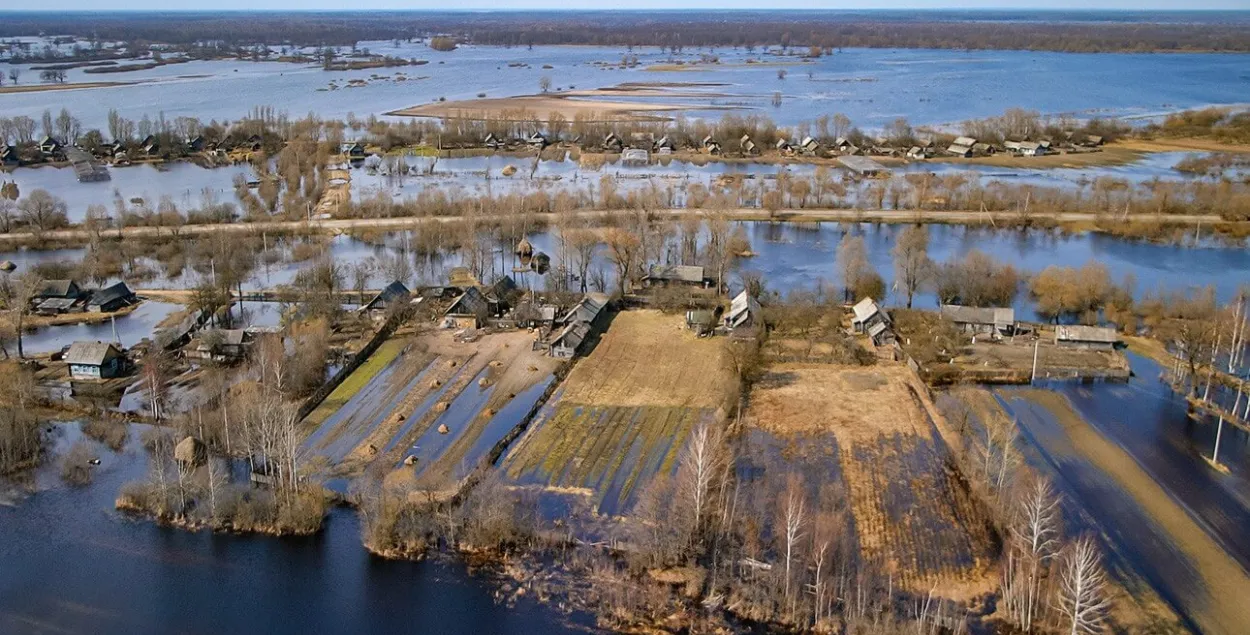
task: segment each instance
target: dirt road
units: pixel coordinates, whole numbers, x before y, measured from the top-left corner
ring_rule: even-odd
[[[245,234],[311,232],[340,233],[356,229],[385,230],[400,230],[436,222],[447,223],[464,221],[464,216],[421,216],[414,217],[333,219],[216,224],[184,225],[176,228],[141,226],[99,231],[101,237],[148,238],[207,235],[220,232]],[[1019,215],[1003,212],[827,209],[789,209],[770,214],[767,210],[752,208],[735,208],[724,212],[732,220],[771,220],[789,222],[861,222],[1013,225]],[[0,233],[0,243],[38,240],[47,241],[88,241],[95,233],[81,227],[44,232],[38,236],[27,232]],[[1162,216],[1130,216],[1129,221],[1139,223],[1164,221],[1170,224],[1195,225],[1225,224],[1239,226],[1250,225],[1250,221],[1225,221],[1217,215],[1178,214]],[[1092,213],[1029,213],[1029,221],[1074,224],[1090,224],[1100,220],[1100,215]],[[628,213],[629,210],[588,210],[574,213],[577,217],[592,220]],[[706,210],[688,209],[658,209],[649,211],[652,216],[681,216],[692,212],[706,214]],[[508,215],[475,215],[474,220],[490,222],[507,219]],[[551,223],[555,221],[554,213],[533,214],[534,219]]]

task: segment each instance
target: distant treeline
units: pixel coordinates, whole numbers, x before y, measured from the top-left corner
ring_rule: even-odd
[[[1187,19],[1153,15],[1014,12],[690,12],[593,12],[417,13],[408,12],[328,13],[193,13],[165,14],[107,13],[7,14],[0,24],[0,38],[48,32],[130,42],[157,42],[188,45],[210,42],[234,45],[275,44],[348,46],[362,41],[444,36],[477,44],[513,46],[571,44],[626,46],[698,47],[716,46],[879,47],[964,49],[1014,49],[1072,51],[1250,51],[1250,18],[1242,12],[1189,13]]]

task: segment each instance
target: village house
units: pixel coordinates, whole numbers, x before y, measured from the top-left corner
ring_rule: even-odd
[[[794,150],[793,147],[788,140],[782,138],[777,141],[775,147],[777,151],[783,155],[789,156],[794,154]]]
[[[565,359],[572,358],[578,351],[590,333],[590,326],[583,323],[573,323],[565,326],[551,341],[549,350],[552,357]]]
[[[197,136],[187,141],[186,146],[187,151],[193,153],[198,153],[203,151],[206,147],[206,140],[201,136]]]
[[[36,299],[79,299],[83,294],[82,290],[75,281],[68,279],[54,279],[45,281],[43,287],[36,295]]]
[[[1046,150],[1040,143],[1027,141],[1008,141],[1003,143],[1005,149],[1015,155],[1020,156],[1040,156],[1045,154]]]
[[[974,307],[955,305],[942,305],[939,310],[942,317],[952,322],[961,331],[974,335],[987,335],[996,339],[1000,337],[1013,335],[1015,331],[1014,309],[1009,307],[1005,308],[987,307]]]
[[[923,160],[929,158],[924,148],[920,146],[913,146],[906,152],[906,158],[913,160]]]
[[[600,293],[588,293],[583,298],[560,317],[559,323],[565,325],[579,323],[594,326],[608,304],[608,297]]]
[[[118,282],[108,287],[94,291],[87,305],[87,310],[91,312],[112,312],[134,303],[137,299],[135,295],[124,282]]]
[[[710,135],[707,135],[702,141],[702,147],[708,154],[717,155],[721,154],[721,144]]]
[[[541,132],[535,132],[526,139],[527,145],[532,149],[542,150],[549,144],[548,140]]]
[[[732,299],[729,311],[724,315],[723,320],[724,327],[730,331],[734,337],[753,337],[757,335],[758,327],[762,324],[761,307],[756,299],[744,290]]]
[[[488,300],[477,287],[469,287],[459,296],[452,303],[444,314],[442,324],[443,328],[456,329],[475,329],[483,327],[490,314],[490,305]]]
[[[155,135],[149,135],[140,143],[140,149],[145,155],[150,157],[158,154],[160,150],[159,143]]]
[[[813,138],[807,135],[802,141],[800,145],[800,151],[803,155],[812,156],[817,156],[820,150],[820,144]]]
[[[40,142],[39,146],[40,152],[44,155],[49,157],[61,153],[63,145],[60,141],[50,136],[45,136]]]
[[[6,145],[0,145],[0,167],[18,167],[20,162],[17,151],[14,147]]]
[[[518,328],[531,329],[549,329],[554,326],[557,312],[557,306],[537,303],[533,298],[526,298],[517,304],[512,313],[512,319]]]
[[[63,357],[69,368],[71,379],[106,379],[118,377],[124,372],[126,363],[125,355],[114,344],[103,342],[92,342],[81,341],[73,343]]]
[[[670,265],[654,264],[649,267],[647,275],[643,279],[644,286],[648,287],[659,286],[664,287],[675,285],[696,286],[709,289],[713,282],[706,277],[702,266],[684,265]]]
[[[349,159],[360,159],[364,158],[366,153],[364,145],[359,142],[348,142],[340,145],[340,154]]]
[[[860,176],[871,178],[887,174],[888,170],[881,164],[867,157],[855,156],[840,156],[837,161],[843,166]]]
[[[1062,347],[1109,351],[1114,349],[1119,341],[1116,330],[1108,327],[1066,325],[1056,327],[1055,334],[1055,345]]]
[[[393,306],[401,306],[410,303],[411,291],[401,281],[393,281],[384,288],[359,310],[362,313],[368,313],[375,316],[384,314]]]
[[[250,334],[244,329],[211,329],[203,332],[197,337],[191,340],[183,352],[185,358],[224,363],[228,363],[242,360],[246,355],[248,346],[252,339]]]
[[[483,145],[488,148],[493,150],[497,150],[504,145],[494,133],[488,133],[483,140]]]
[[[677,150],[676,145],[668,135],[663,135],[659,140],[655,142],[654,148],[657,153],[662,154],[669,154]]]
[[[973,145],[971,149],[974,155],[979,156],[987,156],[992,155],[996,152],[996,148],[988,143],[980,142]]]
[[[744,134],[739,140],[741,152],[745,155],[750,155],[752,156],[758,154],[758,148],[754,141],[749,136]]]
[[[852,307],[852,328],[855,333],[867,334],[872,327],[878,324],[890,325],[890,317],[883,312],[872,298],[866,297]]]
[[[613,153],[620,153],[624,147],[623,141],[613,132],[609,132],[605,137],[601,145],[604,152]]]
[[[966,158],[971,157],[974,151],[973,147],[977,144],[976,140],[970,137],[962,136],[956,138],[947,148],[946,153],[950,155]]]

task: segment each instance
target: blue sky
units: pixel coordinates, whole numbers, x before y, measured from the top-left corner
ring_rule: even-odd
[[[1152,10],[1249,9],[1249,0],[1194,0],[1182,3],[1171,0],[1028,0],[1017,2],[1006,0],[772,0],[766,2],[755,0],[454,0],[358,0],[348,3],[337,0],[184,0],[180,2],[165,0],[46,0],[21,6],[6,6],[10,0],[0,0],[0,8],[47,11],[70,10],[286,10],[376,10],[380,9],[451,10],[604,9],[870,9],[969,9],[984,8],[1007,9],[1097,9]]]

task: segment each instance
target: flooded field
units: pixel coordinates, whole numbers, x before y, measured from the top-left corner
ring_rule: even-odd
[[[168,120],[182,115],[223,122],[238,119],[254,106],[299,103],[291,115],[313,112],[322,117],[366,117],[437,100],[473,100],[481,93],[493,98],[539,93],[539,79],[549,75],[556,89],[609,87],[628,82],[681,82],[715,84],[701,92],[688,89],[677,97],[614,95],[605,99],[638,103],[675,102],[688,106],[687,115],[719,117],[725,107],[744,113],[765,112],[785,126],[840,110],[864,128],[880,128],[897,117],[907,117],[915,124],[942,124],[999,114],[1015,105],[1049,114],[1069,113],[1079,116],[1146,116],[1177,109],[1245,101],[1239,78],[1249,56],[1242,54],[1080,54],[1021,51],[843,49],[813,61],[727,47],[673,53],[659,47],[542,46],[530,49],[463,45],[453,52],[432,51],[425,43],[359,42],[373,53],[426,60],[428,65],[327,73],[318,65],[269,62],[198,61],[106,76],[129,85],[68,91],[0,95],[0,105],[7,114],[38,118],[45,108],[65,106],[89,128],[106,129],[106,112],[112,107],[131,120],[163,113]],[[66,73],[66,82],[88,82],[101,78],[73,68]],[[720,63],[676,66],[676,62],[694,62],[703,54],[715,54]],[[1028,75],[1031,91],[1003,91]],[[636,57],[639,64],[627,68],[619,64],[623,56]],[[778,62],[788,70],[786,78],[778,78]],[[782,93],[781,106],[773,106],[773,93]],[[362,80],[363,87],[347,87],[352,80]],[[26,64],[25,77],[38,76]]]
[[[388,340],[337,388],[303,423],[306,433],[301,460],[338,489],[344,489],[350,480],[367,473],[386,478],[387,485],[411,492],[419,490],[441,495],[454,492],[457,485],[533,407],[551,380],[557,361],[531,349],[532,334],[521,331],[487,335],[477,342],[455,343],[448,331]]]
[[[685,328],[680,316],[667,316],[655,311],[628,311],[617,314],[589,357],[581,360],[500,465],[510,480],[522,485],[536,486],[550,492],[586,498],[600,515],[620,515],[628,513],[640,493],[656,475],[671,475],[692,428],[705,421],[713,422],[726,397],[728,377],[720,341],[698,338]]]

